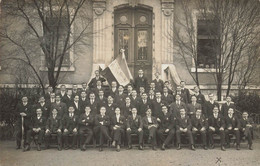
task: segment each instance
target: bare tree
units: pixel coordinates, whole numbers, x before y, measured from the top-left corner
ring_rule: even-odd
[[[43,81],[39,69],[40,58],[44,56],[45,64],[42,65],[47,67],[48,83],[55,89],[59,81],[62,67],[67,65],[70,66],[75,61],[71,61],[69,57],[69,51],[74,48],[75,45],[89,45],[85,41],[92,33],[90,29],[92,22],[92,14],[88,8],[90,1],[86,0],[13,0],[3,2],[2,19],[4,23],[1,27],[1,31],[0,36],[2,40],[1,48],[9,49],[6,59],[21,61],[28,65],[36,76],[40,85],[44,90],[44,79]],[[11,51],[15,49],[18,51]]]

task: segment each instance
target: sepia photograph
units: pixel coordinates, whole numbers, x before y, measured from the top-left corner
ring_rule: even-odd
[[[0,0],[0,166],[260,166],[260,0]]]

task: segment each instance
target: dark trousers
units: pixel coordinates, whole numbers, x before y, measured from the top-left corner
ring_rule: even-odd
[[[128,145],[132,145],[131,133],[132,134],[137,134],[138,135],[139,145],[142,145],[143,141],[143,130],[140,131],[140,132],[136,129],[131,129],[131,131],[126,130],[128,131],[126,131],[128,143]]]
[[[15,126],[15,135],[17,147],[18,145],[20,147],[21,146],[22,136],[22,126],[18,124]],[[25,141],[27,137],[25,136],[27,136],[27,132],[29,129],[29,127],[25,126],[24,129],[24,139]]]
[[[145,132],[147,136],[148,134],[148,136],[151,140],[151,142],[152,146],[156,146],[157,144],[156,140],[157,128],[155,127],[151,127],[150,129],[146,129]]]
[[[249,128],[247,127],[246,126],[245,131],[240,130],[242,131],[240,131],[241,135],[245,135],[246,139],[248,140],[248,144],[251,145],[252,145],[252,131],[253,133],[252,128]]]
[[[225,132],[226,143],[229,144],[230,144],[230,139],[229,134],[232,134],[236,136],[236,144],[239,145],[240,143],[240,131],[238,130],[232,130],[234,129],[230,130],[226,129]]]
[[[31,141],[31,137],[33,137],[37,135],[38,135],[38,139],[37,144],[41,145],[43,139],[44,133],[44,131],[42,130],[38,131],[40,132],[35,132],[32,130],[28,130],[26,136],[26,143],[30,145]]]
[[[125,133],[124,134],[124,129],[120,128],[117,128],[115,131],[114,128],[112,132],[113,138],[113,140],[117,142],[118,145],[122,145],[121,144],[122,135],[123,137]]]
[[[96,137],[99,135],[100,145],[101,146],[103,146],[104,142],[104,138],[107,139],[111,139],[110,135],[109,137],[108,127],[104,126],[100,125],[102,126],[98,126],[94,127],[95,138]]]
[[[220,135],[221,146],[224,146],[225,142],[225,134],[224,130],[220,131],[221,130],[217,129],[214,131],[213,132],[210,128],[208,132],[209,138],[209,143],[213,145],[214,143],[213,134],[217,134]]]
[[[167,133],[164,131],[167,129],[159,129],[157,132],[157,134],[159,138],[160,141],[164,143],[162,144],[168,145],[173,138],[174,138],[175,130],[173,129],[169,130],[169,132]],[[166,140],[164,134],[167,134]]]
[[[93,130],[90,128],[82,128],[79,130],[80,140],[80,145],[82,146],[84,144],[89,144],[93,136]],[[85,140],[85,133],[87,135]]]
[[[200,130],[196,131],[192,131],[192,134],[194,139],[197,138],[198,135],[200,135],[202,139],[202,142],[203,146],[206,146],[206,130],[202,131],[198,131]]]
[[[62,143],[61,139],[62,141],[62,133],[60,132],[48,132],[46,133],[45,134],[45,145],[48,146],[49,146],[50,142],[51,134],[57,134],[57,142],[60,147]]]
[[[189,130],[186,131],[188,132],[183,132],[179,130],[177,130],[176,133],[177,144],[180,144],[181,142],[181,136],[182,132],[184,135],[185,133],[187,137],[188,136],[189,141],[190,145],[193,145],[194,144],[192,134],[193,133]]]
[[[73,145],[74,147],[77,141],[77,136],[78,132],[69,131],[67,132],[63,132],[63,136],[64,144],[65,147],[68,147],[69,143],[69,136],[72,135],[72,141],[70,145],[73,147]]]

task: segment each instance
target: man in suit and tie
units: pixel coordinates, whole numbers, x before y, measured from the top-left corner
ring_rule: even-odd
[[[82,89],[81,87],[80,92],[84,92],[82,91],[86,92],[87,97],[89,93],[89,90],[86,82],[83,82],[82,85]]]
[[[47,150],[49,147],[50,140],[51,134],[57,134],[57,136],[58,150],[61,151],[62,149],[62,119],[59,115],[58,117],[58,111],[55,109],[53,109],[52,112],[47,120],[45,130],[46,128],[45,135],[45,145]]]
[[[185,87],[185,83],[186,85],[185,81],[181,81],[180,83],[181,91],[182,96],[183,94],[183,99],[186,104],[190,103],[191,102],[190,99],[190,93],[188,89],[186,88]]]
[[[67,105],[65,103],[61,102],[61,97],[58,93],[55,98],[55,103],[52,103],[51,108],[52,111],[54,108],[58,111],[58,115],[61,117],[63,117],[64,113],[67,112]]]
[[[47,89],[47,93],[46,91],[44,98],[47,100],[45,101],[49,101],[51,93],[53,93],[53,89],[52,86],[48,86]]]
[[[226,129],[225,130],[225,135],[227,146],[227,148],[230,148],[230,139],[229,135],[232,134],[236,136],[236,149],[239,150],[240,150],[240,121],[237,116],[235,116],[233,108],[229,108],[228,113],[228,114],[225,118]]]
[[[133,106],[131,113],[132,111],[132,115],[129,115],[126,122],[126,131],[128,143],[128,149],[132,149],[132,143],[131,134],[136,134],[138,135],[139,149],[139,150],[143,150],[143,126],[142,117],[139,115],[137,115],[137,109],[134,107]]]
[[[91,114],[95,115],[98,114],[98,101],[96,99],[95,93],[91,92],[89,96],[89,103],[88,101],[87,105],[90,106],[91,110]]]
[[[196,139],[199,133],[200,137],[201,135],[203,147],[206,151],[208,149],[207,147],[206,136],[208,127],[208,123],[206,119],[202,114],[202,110],[201,109],[197,109],[195,113],[195,114],[196,115],[191,117],[192,131],[193,137],[195,141],[195,137]]]
[[[157,118],[158,118],[163,114],[162,110],[162,106],[165,105],[166,105],[166,103],[162,101],[161,94],[159,91],[157,92],[156,93],[156,99],[153,101],[152,106],[152,113],[153,113],[152,115]],[[159,121],[161,120],[157,119],[158,122],[161,122]]]
[[[219,110],[219,104],[213,99],[215,98],[213,93],[211,93],[207,96],[209,97],[209,101],[206,101],[205,106],[205,110],[204,114],[206,117],[207,118],[211,117],[213,115],[213,111],[214,107],[218,107]]]
[[[135,80],[134,84],[135,88],[138,92],[139,94],[140,92],[140,87],[144,87],[145,90],[149,89],[148,88],[148,82],[146,77],[144,77],[144,73],[142,69],[141,68],[138,72],[138,77],[135,78]]]
[[[50,95],[50,99],[45,102],[48,102],[51,106],[54,102],[55,104],[56,94],[52,92]]]
[[[155,89],[161,92],[162,93],[164,85],[164,83],[159,77],[160,73],[159,75],[159,72],[156,72],[155,75],[155,79],[153,81],[155,85]]]
[[[191,118],[193,114],[194,115],[196,111],[196,110],[200,109],[198,110],[202,110],[201,104],[197,103],[197,99],[196,96],[192,95],[194,96],[191,96],[191,103],[187,105],[187,109],[188,111],[187,113]]]
[[[97,98],[98,107],[98,111],[99,110],[101,106],[105,106],[107,103],[107,99],[104,94],[104,90],[99,90]]]
[[[66,96],[67,90],[65,85],[63,83],[60,87],[60,91],[59,94],[61,98],[61,100],[63,103]]]
[[[173,95],[172,95],[168,93],[168,89],[169,88],[165,87],[164,86],[163,91],[162,99],[166,104],[169,109],[171,103],[175,100],[174,99]]]
[[[78,85],[77,84],[73,84],[72,89],[72,98],[76,97],[74,96],[76,95],[80,95],[79,91],[78,90]]]
[[[235,106],[233,102],[232,101],[231,96],[227,96],[226,99],[226,103],[222,105],[221,110],[222,115],[225,117],[229,116],[228,115],[228,112],[229,108],[235,109]]]
[[[90,89],[95,89],[93,88],[97,87],[97,82],[100,81],[102,85],[105,81],[106,83],[106,79],[104,77],[100,76],[100,74],[99,70],[96,70],[95,73],[95,77],[91,79],[91,80],[88,85]]]
[[[121,109],[120,114],[124,116],[125,117],[127,117],[132,114],[131,111],[131,110],[134,106],[131,102],[131,100],[129,96],[128,95],[125,99],[125,100],[124,104],[120,106]]]
[[[189,139],[189,143],[191,147],[191,150],[195,150],[193,139],[193,138],[191,130],[192,127],[190,118],[186,115],[186,113],[185,109],[181,108],[183,109],[180,109],[180,117],[177,117],[176,120],[176,130],[177,146],[177,150],[180,150],[181,148],[180,144],[181,142],[181,135],[182,133],[186,135],[187,135],[188,139]]]
[[[115,113],[115,108],[119,106],[115,103],[114,104],[114,100],[112,96],[108,96],[107,100],[107,104],[105,105],[106,109],[106,115],[110,117],[112,117]]]
[[[90,142],[93,136],[93,131],[94,119],[94,115],[91,114],[91,108],[88,106],[86,106],[84,110],[85,110],[85,113],[81,114],[81,116],[79,118],[79,127],[80,143],[81,151],[85,151],[86,149],[86,144],[87,146]],[[85,134],[87,135],[85,139]]]
[[[148,99],[150,102],[151,104],[155,99],[155,92],[153,90],[149,90],[149,94]],[[142,96],[142,95],[141,94],[141,96]]]
[[[139,115],[142,117],[146,116],[146,110],[149,108],[151,108],[151,104],[149,100],[148,99],[147,93],[143,93],[142,96],[142,98],[138,104],[137,108],[138,112],[138,116]]]
[[[176,94],[176,101],[172,103],[171,102],[170,108],[170,112],[173,113],[173,114],[176,118],[180,116],[180,109],[184,108],[185,110],[186,108],[186,104],[183,102],[181,102],[181,96],[178,94]]]
[[[122,105],[124,103],[126,96],[126,94],[124,94],[124,88],[121,84],[118,88],[118,94],[116,94],[114,101],[117,105]]]
[[[19,102],[16,108],[16,114],[18,118],[16,122],[15,129],[16,145],[16,149],[20,149],[21,148],[22,132],[22,126],[23,124],[24,132],[24,139],[26,139],[26,134],[29,129],[30,124],[31,122],[32,110],[32,106],[28,103],[28,99],[27,96],[23,96],[20,104]],[[24,122],[22,125],[22,116],[24,118]],[[22,146],[24,146],[23,144]]]
[[[252,141],[253,127],[254,123],[253,119],[248,116],[248,112],[244,111],[242,115],[241,122],[241,126],[240,131],[241,135],[245,135],[246,139],[248,140],[248,144],[249,150],[253,150],[252,145]]]
[[[162,106],[162,110],[163,114],[160,118],[159,129],[157,130],[157,134],[161,142],[163,142],[161,149],[164,150],[165,150],[165,147],[169,144],[171,140],[173,140],[175,132],[175,118],[172,114],[168,112],[168,110],[167,106]],[[164,134],[167,134],[167,136],[165,140]]]
[[[75,95],[74,97],[74,101],[70,104],[73,105],[74,109],[75,109],[74,113],[79,116],[80,115],[85,112],[83,111],[85,110],[81,110],[82,106],[80,105],[81,103],[79,101],[79,95]]]
[[[63,137],[65,150],[68,150],[69,148],[69,141],[68,139],[69,135],[72,135],[72,142],[70,143],[70,147],[74,150],[76,150],[77,147],[76,146],[78,131],[78,119],[79,119],[78,115],[75,114],[75,110],[73,105],[69,105],[68,109],[68,113],[64,114],[63,121]]]
[[[81,91],[81,95],[79,101],[79,105],[81,106],[80,110],[85,110],[85,108],[89,102],[87,97],[87,93],[85,91]]]
[[[105,90],[102,86],[102,84],[100,80],[97,81],[97,85],[93,90],[93,92],[95,93],[95,97],[96,95],[97,97],[100,90],[106,91]]]
[[[112,134],[113,138],[112,147],[116,147],[116,151],[119,152],[120,150],[121,140],[124,135],[125,135],[125,131],[126,123],[125,124],[126,119],[121,113],[121,111],[119,107],[118,106],[115,110],[115,115],[111,117],[111,126]]]
[[[221,146],[221,150],[224,151],[225,151],[225,146],[224,148],[225,140],[225,120],[221,114],[219,112],[219,108],[214,106],[213,113],[208,119],[209,130],[208,131],[210,147],[213,149],[214,147],[214,143],[213,134],[215,133],[220,135]]]
[[[46,118],[42,116],[42,112],[41,108],[37,108],[36,111],[36,116],[32,116],[32,122],[30,126],[28,127],[30,128],[27,133],[26,140],[26,146],[24,150],[25,151],[29,151],[30,149],[31,140],[31,136],[33,136],[38,135],[37,146],[37,150],[40,151],[41,151],[41,146],[44,134],[46,119]]]
[[[67,105],[67,106],[71,104],[73,102],[74,96],[72,94],[72,90],[68,90],[64,97],[63,97],[61,101]]]
[[[197,86],[195,86],[194,89],[195,94],[193,95],[195,95],[197,99],[197,103],[201,104],[202,108],[202,113],[204,113],[204,109],[205,103],[206,102],[205,97],[200,91],[199,87]]]
[[[40,96],[39,101],[36,105],[36,108],[41,108],[41,109],[43,112],[42,113],[45,118],[48,118],[50,113],[50,104],[45,102],[45,100],[44,96]]]
[[[112,141],[112,139],[109,135],[109,127],[111,123],[110,121],[110,117],[107,115],[106,114],[106,107],[103,107],[103,105],[100,109],[100,114],[96,115],[95,118],[95,122],[94,120],[95,124],[94,129],[93,128],[95,135],[95,137],[99,136],[100,146],[99,151],[103,151],[104,138],[110,141]]]
[[[146,112],[146,116],[144,117],[143,118],[143,123],[144,131],[145,135],[148,135],[148,141],[149,145],[151,142],[152,146],[152,149],[155,150],[156,150],[157,143],[156,142],[156,132],[157,134],[158,123],[155,117],[152,116],[152,111],[149,107]]]
[[[112,96],[113,98],[117,95],[115,94],[118,94],[117,86],[117,82],[116,81],[112,81],[111,84],[111,89],[109,90],[109,94],[108,95]]]
[[[140,101],[141,99],[142,98],[138,95],[136,90],[134,89],[133,88],[131,95],[129,96],[131,100],[131,103],[136,107]]]
[[[130,97],[132,93],[133,88],[131,84],[128,84],[127,87],[126,96],[129,96]]]

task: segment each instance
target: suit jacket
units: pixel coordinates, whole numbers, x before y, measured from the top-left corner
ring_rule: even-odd
[[[62,121],[61,117],[57,116],[54,120],[53,116],[50,116],[47,120],[45,128],[50,130],[50,132],[57,132],[58,129],[60,129],[61,131],[62,127]]]
[[[170,105],[174,100],[174,99],[173,95],[169,94],[166,96],[164,94],[162,95],[162,99],[167,105],[168,108]]]
[[[94,89],[97,85],[97,81],[101,81],[101,83],[105,82],[106,81],[105,78],[104,78],[100,76],[97,80],[96,77],[92,78],[88,85],[90,89]]]
[[[66,91],[64,95],[63,96],[61,92],[60,92],[57,94],[61,96],[61,102],[65,103],[66,101],[65,101],[67,97],[67,95]],[[68,103],[66,103],[66,104],[67,104]]]
[[[116,94],[114,101],[117,105],[120,105],[124,103],[125,102],[126,94],[122,93],[124,94],[118,95],[120,94]]]
[[[91,114],[95,115],[98,114],[99,114],[99,109],[98,111],[99,104],[97,100],[95,99],[93,103],[91,105],[91,103],[89,100],[86,105],[90,106],[91,110]]]
[[[127,107],[126,104],[122,105],[121,105],[120,109],[121,107],[121,115],[125,116],[126,117],[127,117],[132,114],[131,110],[134,106],[135,105],[131,104]]]
[[[245,121],[242,117],[240,120],[240,124],[241,128],[246,128],[246,126],[247,124],[254,125],[254,122],[252,118],[247,118]]]
[[[226,128],[233,127],[231,128],[236,128],[240,129],[241,124],[240,126],[240,120],[233,114],[234,115],[230,118],[231,117],[227,116],[223,119],[225,119]]]
[[[36,108],[41,108],[42,112],[42,115],[46,118],[48,118],[50,114],[51,110],[50,111],[51,107],[50,103],[47,102],[46,101],[42,107],[40,103],[37,103],[34,110],[38,109]],[[36,115],[35,113],[34,116]]]
[[[116,107],[117,107],[119,106],[115,103],[113,103],[112,105],[111,103],[110,107],[108,103],[105,107],[106,107],[106,115],[110,117],[113,117],[111,116],[115,115],[115,111]]]
[[[114,91],[112,91],[111,87],[109,90],[109,95],[113,97],[114,99],[115,97],[118,93],[118,89],[117,89]]]
[[[221,128],[221,127],[225,128],[225,120],[221,114],[219,113],[217,118],[213,118],[215,117],[212,115],[209,117],[208,122],[208,126],[210,127],[211,126],[217,129]]]
[[[153,79],[155,80],[151,81],[155,83],[155,89],[161,92],[162,93],[164,85],[164,83],[160,78],[157,82],[157,79]]]
[[[179,117],[180,115],[180,109],[185,108],[183,109],[188,110],[186,108],[186,104],[184,102],[180,102],[180,104],[178,104],[175,102],[174,102],[170,105],[170,109],[169,112],[170,110],[171,114],[172,112],[175,117]]]
[[[148,119],[147,116],[143,117],[143,126],[145,129],[149,129],[147,128],[151,125],[156,125],[158,128],[158,123],[155,117],[151,116],[153,117],[151,117],[152,123],[150,123],[149,124]]]
[[[196,102],[194,106],[191,102],[190,104],[187,105],[187,110],[188,114],[194,114],[195,116],[196,110],[200,109],[201,110],[202,109],[201,104],[197,103]]]
[[[73,117],[71,117],[70,118],[69,113],[68,113],[64,115],[63,120],[63,128],[69,130],[67,131],[72,132],[74,129],[75,127],[78,131],[78,122],[79,116],[74,113]]]
[[[75,97],[71,96],[70,97],[67,95],[66,94],[63,98],[62,102],[66,104],[68,106],[73,102],[74,98]]]
[[[35,115],[35,110],[33,113],[33,109],[32,107],[28,102],[27,105],[24,106],[23,103],[19,103],[16,108],[16,114],[18,118],[17,121],[18,124],[21,125],[21,118],[20,113],[24,112],[25,113],[28,115],[24,117],[24,125],[25,127],[29,127],[31,123],[31,118],[34,112]]]
[[[192,127],[190,118],[188,116],[184,116],[186,117],[182,119],[181,117],[177,117],[176,120],[176,130],[180,130],[180,128],[184,128],[183,129],[187,128],[189,131],[191,128]]]
[[[141,117],[147,116],[146,115],[146,111],[147,109],[152,107],[152,104],[148,99],[145,104],[142,99],[138,104],[137,107],[138,111],[137,114],[140,115],[141,115]]]
[[[202,115],[201,114],[200,119],[197,119],[195,115],[193,117],[192,115],[191,121],[192,127],[194,127],[198,129],[199,130],[204,127],[206,130],[208,127],[208,122],[204,116]]]
[[[131,95],[130,98],[131,102],[136,108],[139,102],[140,102],[141,98],[142,97],[138,96],[134,99]]]
[[[69,110],[67,110],[67,105],[65,103],[61,102],[58,104],[55,102],[56,103],[52,103],[51,106],[51,110],[55,109],[53,108],[57,109],[58,113],[58,116],[63,117],[64,113],[65,113]]]
[[[197,96],[195,93],[195,95],[197,99],[197,103],[201,104],[202,106],[202,108],[205,103],[206,102],[205,97],[203,94],[199,93]]]
[[[78,123],[79,123],[79,127],[80,129],[84,129],[87,128],[92,129],[92,126],[93,128],[95,118],[93,114],[92,116],[91,112],[88,116],[84,113],[80,115]]]
[[[142,117],[140,115],[136,115],[135,119],[133,119],[133,115],[129,115],[127,119],[126,124],[127,128],[134,129],[132,130],[137,130],[139,128],[143,129],[141,128],[143,128],[143,124]]]
[[[140,87],[144,87],[147,92],[148,88],[148,83],[147,78],[143,76],[144,77],[139,78],[141,77],[136,77],[134,82],[134,86],[137,91],[139,92]]]
[[[235,107],[234,103],[230,103],[228,106],[226,102],[225,104],[223,104],[221,108],[221,112],[224,117],[227,117],[228,116],[228,112],[229,108],[231,108],[235,109]]]
[[[116,116],[115,114],[112,118],[111,116],[111,128],[112,128],[116,125],[120,126],[121,129],[125,129],[126,125],[126,118],[124,116],[120,115],[119,119],[119,123],[117,120]]]
[[[215,106],[219,108],[219,105],[215,100],[213,104],[209,101],[206,101],[205,106],[205,110],[204,115],[207,117],[211,117],[209,116],[213,115],[213,110]]]
[[[80,98],[79,103],[81,104],[79,104],[81,108],[80,109],[82,113],[84,112],[85,108],[87,105],[89,101],[88,102],[87,96],[83,102],[82,98]]]
[[[74,107],[75,111],[73,112],[78,115],[80,115],[86,111],[82,110],[81,102],[78,101],[78,107],[76,107],[76,105],[74,101],[70,104]]]
[[[166,130],[167,129],[172,129],[176,126],[175,125],[176,118],[173,116],[174,115],[168,112],[166,115],[162,114],[164,115],[160,117],[161,122],[159,124],[159,128],[162,129]]]
[[[95,116],[95,126],[102,126],[102,124],[99,122],[103,122],[103,127],[104,126],[109,127],[110,125],[110,117],[107,115],[106,115],[102,117],[101,114],[99,114]]]
[[[156,117],[157,118],[161,116],[162,114],[162,107],[163,105],[167,106],[165,102],[162,100],[160,100],[162,101],[158,103],[156,99],[155,99],[152,104],[152,116]]]
[[[46,118],[42,116],[38,119],[37,116],[33,116],[35,117],[32,117],[32,122],[30,126],[30,129],[37,128],[42,128],[40,129],[44,131],[46,123]]]
[[[190,93],[188,89],[186,88],[182,89],[181,88],[181,93],[185,104],[186,103],[187,104],[191,102],[190,99],[191,101],[190,97]]]

